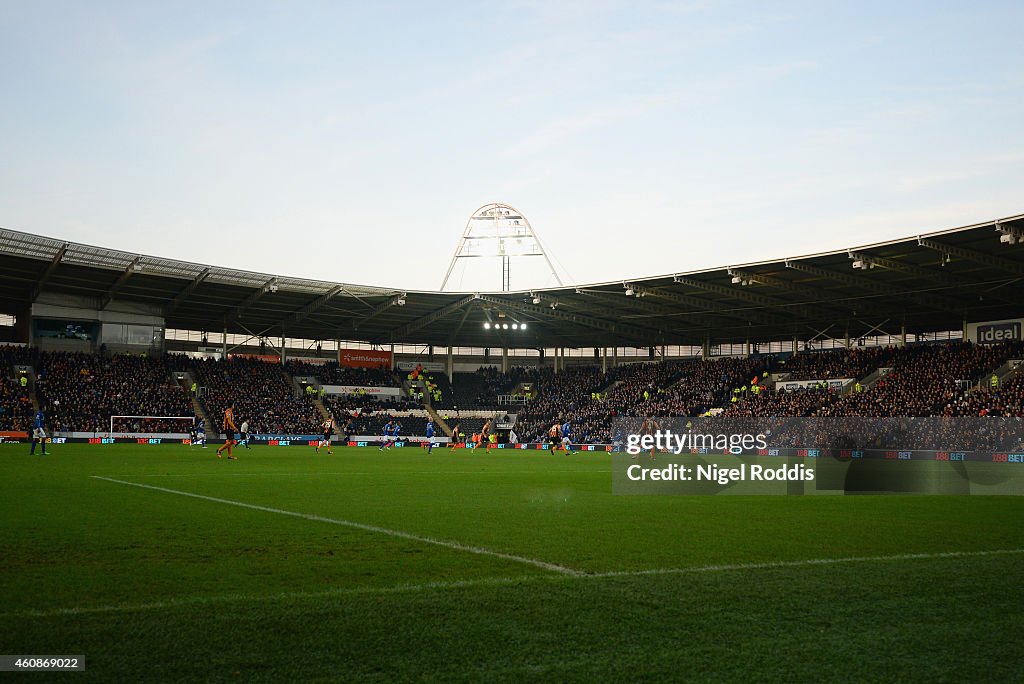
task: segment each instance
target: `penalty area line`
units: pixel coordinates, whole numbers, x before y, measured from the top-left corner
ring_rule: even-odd
[[[824,566],[853,563],[894,562],[902,561],[976,557],[1024,554],[1024,548],[974,551],[962,551],[863,556],[776,561],[757,563],[726,564],[673,568],[662,568],[639,570],[614,571],[587,574],[587,577],[600,578],[631,577],[714,572],[757,570],[765,570],[794,567]]]
[[[530,565],[563,575],[574,576],[584,576],[583,571],[540,560],[452,541],[434,538],[364,523],[298,512],[204,495],[168,488],[93,475],[90,478],[139,488],[198,499],[242,508],[342,526],[455,550]]]
[[[924,553],[820,559],[740,564],[731,564],[565,575],[528,575],[400,584],[376,587],[339,588],[316,592],[282,592],[263,595],[241,594],[224,594],[208,596],[189,596],[136,604],[124,603],[88,606],[57,608],[49,610],[26,610],[0,614],[0,619],[55,618],[70,616],[165,610],[217,604],[246,603],[266,603],[278,601],[324,599],[466,589],[493,586],[518,586],[543,582],[558,583],[576,580],[593,580],[693,573],[766,570],[793,567],[809,567],[851,563],[894,562],[913,560],[927,560],[1023,554],[1024,549],[1004,549],[1000,550]]]
[[[280,601],[325,599],[421,592],[435,590],[454,590],[465,588],[496,586],[514,586],[543,576],[551,580],[559,580],[563,578],[546,575],[523,575],[522,576],[494,577],[463,580],[410,583],[378,587],[340,588],[314,592],[283,592],[261,595],[235,593],[206,596],[188,596],[136,604],[126,603],[60,608],[48,610],[29,610],[0,614],[0,618],[51,618],[69,616],[166,610],[218,604],[275,602]]]

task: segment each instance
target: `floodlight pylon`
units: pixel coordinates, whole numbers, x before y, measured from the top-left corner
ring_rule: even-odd
[[[477,208],[468,219],[464,230],[440,287],[441,292],[445,290],[456,264],[462,259],[483,257],[500,258],[502,273],[502,291],[509,291],[511,287],[511,259],[516,258],[542,257],[555,280],[561,287],[563,283],[532,226],[522,213],[510,205],[499,202],[492,202]]]

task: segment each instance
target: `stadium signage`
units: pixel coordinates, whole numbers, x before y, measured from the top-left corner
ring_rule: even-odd
[[[446,372],[446,364],[439,362],[424,362],[413,360],[404,360],[400,361],[396,361],[396,367],[401,370],[410,371],[414,370],[419,366],[424,371],[431,373],[435,372],[440,373]]]
[[[1008,341],[1019,341],[1024,340],[1024,318],[988,321],[967,324],[965,331],[965,339],[978,344],[996,344]]]
[[[847,385],[853,382],[853,379],[847,378],[841,379],[820,379],[797,381],[782,381],[781,388],[786,391],[790,391],[813,388],[821,383],[826,383],[830,390],[840,390]]]
[[[318,440],[320,436],[305,434],[306,435],[294,434],[277,434],[266,433],[262,434],[250,434],[250,441],[255,442],[264,442],[276,445],[283,445],[293,441],[300,443],[305,443]]]
[[[381,396],[399,397],[401,393],[399,388],[389,387],[363,386],[333,385],[321,385],[326,394],[335,395],[362,394],[376,397]]]
[[[392,360],[392,355],[390,351],[376,350],[352,349],[338,349],[338,356],[339,366],[351,367],[374,368],[386,366],[390,367]]]
[[[1021,333],[1022,327],[1020,322],[1009,322],[1005,323],[1000,323],[983,325],[979,325],[977,329],[977,342],[980,344],[995,344],[1008,341],[1020,341],[1022,338]]]
[[[259,360],[268,363],[274,363],[278,364],[281,363],[281,357],[277,355],[267,354],[243,353],[232,353],[228,355],[228,360],[237,358]]]

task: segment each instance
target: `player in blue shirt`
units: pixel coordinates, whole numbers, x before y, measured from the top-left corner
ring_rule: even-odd
[[[392,444],[398,443],[399,439],[399,433],[402,427],[400,422],[395,421],[393,425],[392,432]]]
[[[614,451],[621,452],[622,448],[622,444],[624,439],[621,429],[616,431],[613,441]]]
[[[201,418],[197,418],[191,431],[191,445],[197,445],[201,444],[203,448],[206,448],[205,421]]]
[[[36,413],[34,418],[30,452],[30,455],[34,455],[37,442],[42,445],[42,455],[47,455],[46,447],[45,418],[43,410],[40,408]]]
[[[390,419],[384,426],[382,431],[384,439],[379,449],[380,450],[390,449],[391,444],[393,443],[391,439],[394,424]]]
[[[563,450],[567,453],[572,453],[571,444],[572,429],[569,421],[567,420],[561,427],[562,440],[561,441]]]
[[[428,442],[428,456],[432,451],[434,444],[434,438],[433,440],[435,429],[434,423],[431,418],[427,423],[426,428],[426,435]]]

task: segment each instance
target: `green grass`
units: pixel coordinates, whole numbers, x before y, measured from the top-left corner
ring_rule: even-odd
[[[97,681],[236,681],[719,680],[1006,681],[1020,677],[1024,661],[1019,635],[1024,625],[1024,553],[974,554],[980,552],[1024,549],[1024,499],[1014,497],[853,496],[731,497],[611,496],[611,455],[550,456],[545,452],[464,452],[336,448],[333,457],[300,447],[242,449],[239,461],[217,460],[213,451],[177,446],[54,445],[48,457],[28,457],[26,445],[0,445],[0,654],[85,654],[88,668],[84,675],[33,674],[32,681],[71,677]],[[484,554],[370,530],[115,483],[91,475],[324,518],[367,525],[518,557]],[[808,565],[801,560],[863,558],[852,562]],[[578,574],[557,573],[527,560],[563,566]]]

